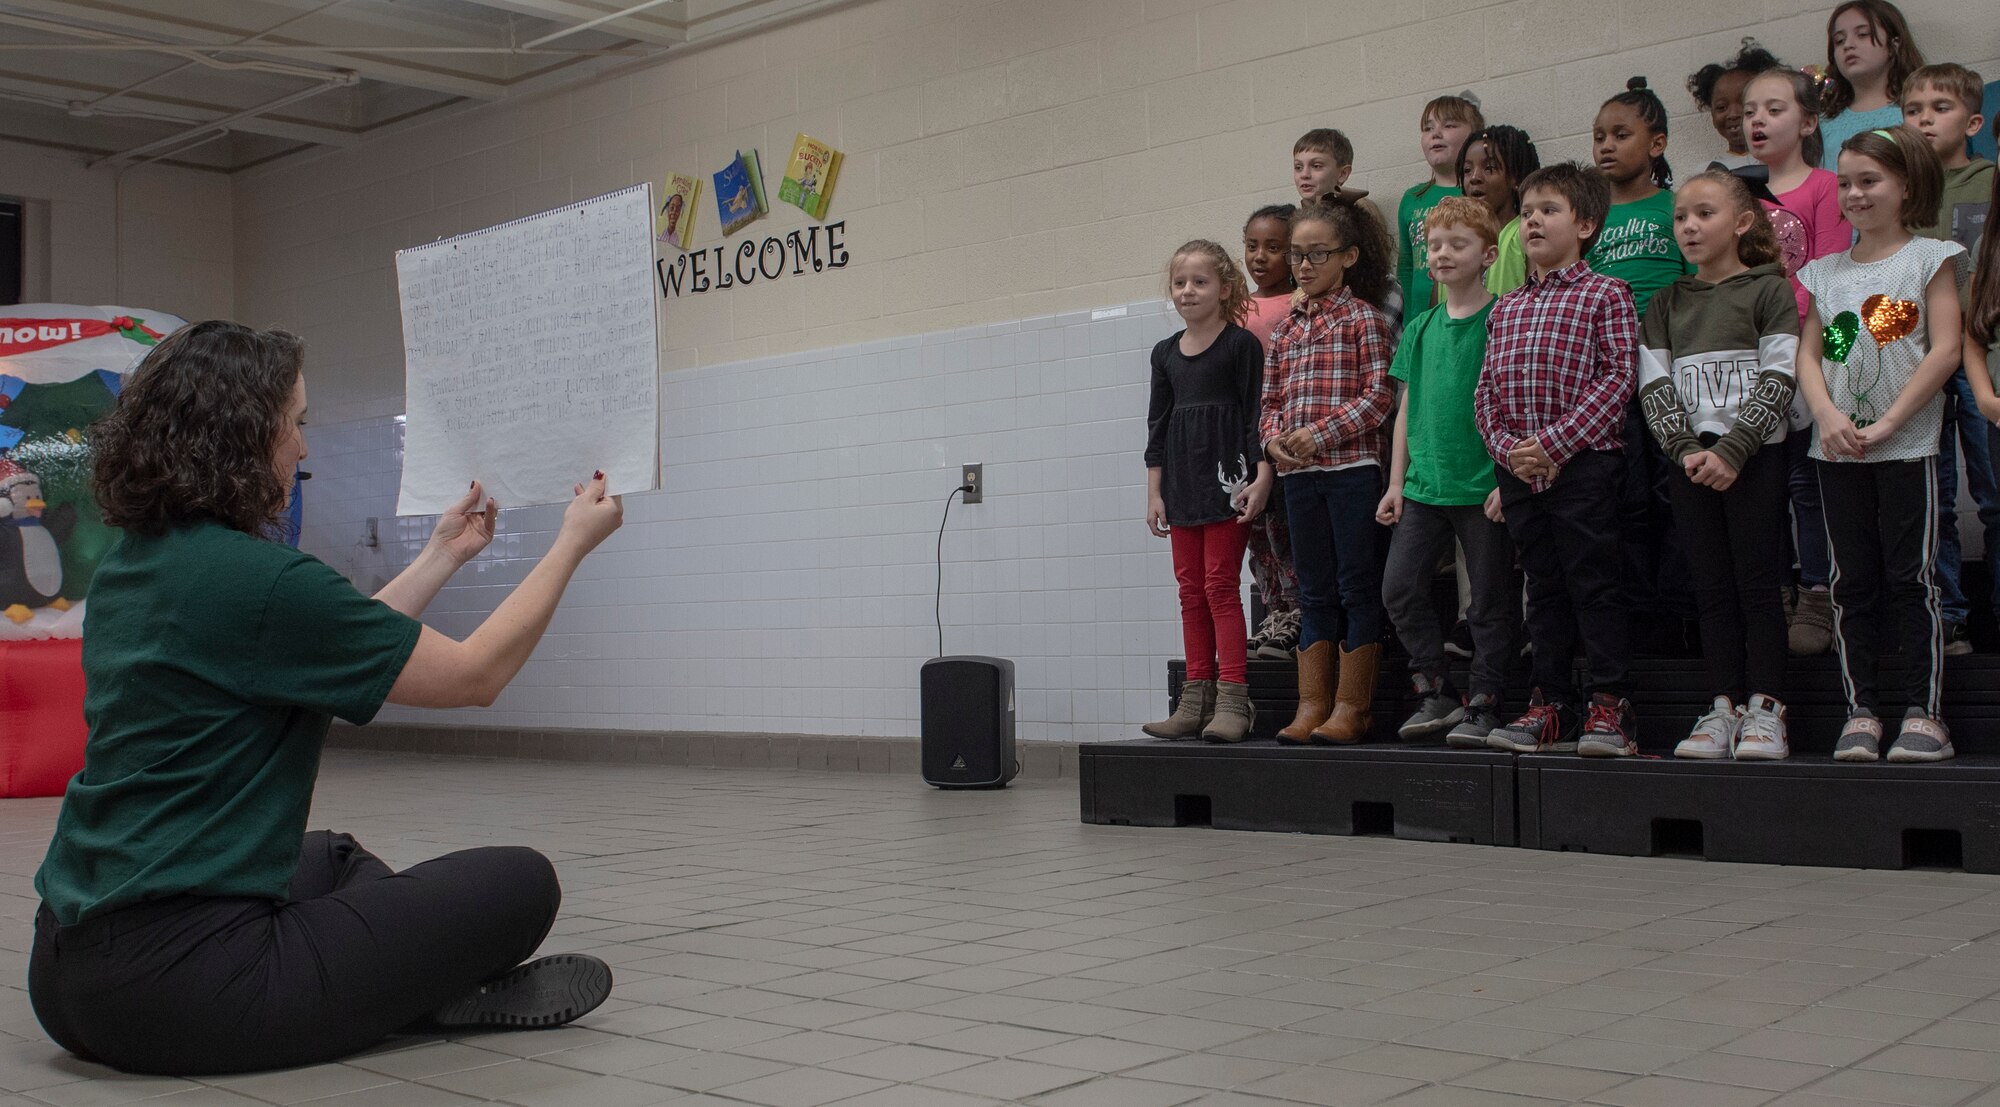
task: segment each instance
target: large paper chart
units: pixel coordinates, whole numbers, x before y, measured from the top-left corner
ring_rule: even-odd
[[[650,184],[642,185],[396,254],[407,368],[407,420],[398,514],[435,514],[447,509],[476,478],[504,506],[568,501],[575,485],[601,468],[614,494],[659,488],[658,340],[652,270],[654,256]]]

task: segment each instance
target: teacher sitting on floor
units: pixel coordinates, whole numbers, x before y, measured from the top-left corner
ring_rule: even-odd
[[[83,652],[89,734],[83,771],[70,782],[36,886],[41,896],[28,978],[34,1010],[51,1039],[74,1054],[126,1071],[178,1075],[227,1073],[302,1065],[347,1056],[404,1027],[541,1027],[570,1022],[608,997],[611,972],[599,959],[569,954],[522,964],[549,933],[561,892],[550,861],[525,847],[467,849],[395,873],[346,834],[303,831],[330,718],[365,724],[386,701],[423,708],[490,704],[531,654],[580,560],[621,525],[622,507],[599,474],[570,502],[550,552],[466,641],[453,641],[416,620],[444,583],[492,539],[498,506],[476,484],[444,515],[417,560],[371,600],[323,562],[272,539],[306,448],[302,342],[293,335],[211,320],[185,327],[155,347],[128,379],[116,410],[93,428],[96,500],[123,536],[102,562],[88,599]]]

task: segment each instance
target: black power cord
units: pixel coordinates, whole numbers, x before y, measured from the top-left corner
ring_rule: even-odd
[[[938,636],[938,657],[944,656],[941,613],[942,575],[942,542],[951,504],[953,498],[971,490],[969,485],[961,484],[947,496],[937,541],[937,588],[935,600],[935,607]]]

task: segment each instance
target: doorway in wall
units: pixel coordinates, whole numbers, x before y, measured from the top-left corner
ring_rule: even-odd
[[[0,305],[12,305],[21,302],[23,280],[24,256],[24,205],[20,200],[0,199]]]

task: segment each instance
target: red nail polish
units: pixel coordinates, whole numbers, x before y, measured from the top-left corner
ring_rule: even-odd
[[[598,470],[594,472],[594,479],[600,480],[604,478],[604,474],[602,470]]]
[[[468,489],[476,487],[476,480],[469,482]]]

